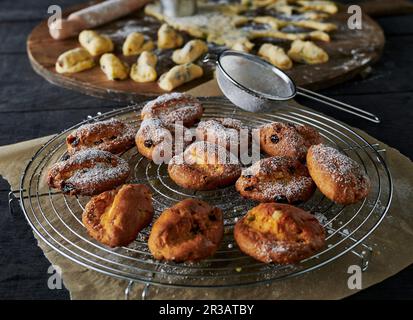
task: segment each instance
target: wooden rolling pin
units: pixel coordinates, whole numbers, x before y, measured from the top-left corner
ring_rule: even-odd
[[[83,30],[93,28],[114,20],[129,14],[133,11],[139,9],[151,0],[108,0],[103,2],[86,8],[70,14],[67,19],[56,20],[49,25],[49,32],[52,37],[57,40],[61,40],[78,35]]]

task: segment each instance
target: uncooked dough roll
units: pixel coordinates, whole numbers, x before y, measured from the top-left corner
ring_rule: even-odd
[[[113,54],[109,53],[105,53],[100,59],[100,65],[102,70],[106,75],[109,80],[123,80],[127,78],[128,76],[128,68],[127,64],[123,62],[117,57]]]
[[[273,65],[281,69],[286,70],[290,69],[294,65],[289,57],[285,52],[283,48],[268,43],[264,43],[260,48],[258,52],[258,55],[262,57]]]
[[[200,40],[192,40],[188,42],[187,42],[183,48],[182,49],[178,49],[173,52],[172,59],[176,64],[183,64],[192,62],[199,58],[204,53],[208,52],[208,47],[206,43],[204,41]]]
[[[179,47],[183,44],[183,38],[177,31],[167,24],[163,24],[158,31],[158,48],[163,49],[171,49]]]
[[[79,35],[79,42],[91,55],[96,56],[113,51],[114,47],[112,40],[108,37],[100,34],[95,31],[91,30],[83,30]]]
[[[86,49],[82,48],[76,48],[65,52],[61,54],[58,58],[55,66],[58,73],[73,73],[80,72],[84,70],[92,68],[95,64],[93,58]]]
[[[147,82],[151,82],[155,81],[157,77],[157,73],[155,67],[156,67],[157,59],[156,55],[154,53],[147,51],[142,52],[137,61],[137,63],[132,65],[130,75],[131,79],[137,82],[143,83]]]
[[[154,45],[153,41],[149,40],[145,42],[145,39],[143,34],[138,32],[131,32],[127,37],[122,47],[122,51],[125,56],[137,55],[144,51],[150,51],[154,49]]]
[[[166,91],[171,91],[175,88],[183,84],[193,80],[202,76],[203,74],[203,69],[199,66],[192,63],[176,66],[171,69],[160,77],[159,84],[160,88]]]

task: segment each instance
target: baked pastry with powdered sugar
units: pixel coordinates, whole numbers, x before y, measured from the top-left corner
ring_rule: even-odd
[[[147,158],[156,162],[161,160],[166,163],[177,153],[183,152],[188,145],[193,142],[193,136],[190,130],[183,126],[177,123],[171,124],[167,124],[156,118],[149,118],[142,121],[140,128],[136,135],[135,140],[138,151]]]
[[[336,149],[326,145],[320,144],[310,147],[307,156],[307,165],[311,176],[320,191],[329,199],[337,203],[345,205],[355,203],[367,197],[370,190],[371,184],[369,177],[356,161],[345,155]]]
[[[67,149],[69,154],[73,154],[77,151],[92,148],[110,152],[116,154],[124,152],[133,147],[135,135],[137,130],[131,125],[116,119],[111,119],[92,123],[90,123],[83,125],[67,136],[66,141]]]
[[[153,100],[148,102],[143,108],[141,112],[141,118],[142,120],[150,118],[159,118],[164,124],[169,125],[173,124],[176,122],[182,122],[183,125],[189,127],[198,121],[199,121],[203,113],[203,108],[201,102],[196,98],[188,94],[175,92],[168,94],[164,94]]]
[[[275,202],[297,204],[306,201],[311,197],[315,190],[315,185],[308,172],[306,166],[299,161],[291,158],[278,156],[278,157],[265,158],[255,163],[251,167],[244,169],[235,186],[238,192],[245,198],[261,202]]]
[[[200,121],[196,129],[196,136],[198,140],[202,140],[221,145],[227,149],[235,154],[238,154],[241,140],[241,132],[246,133],[242,138],[244,143],[248,146],[250,142],[250,132],[249,127],[245,126],[240,120],[231,118],[216,118],[207,120]]]
[[[67,194],[74,195],[94,195],[115,188],[125,182],[129,175],[130,169],[127,161],[109,152],[95,149],[87,149],[76,152],[66,160],[60,161],[54,164],[49,170],[47,177],[47,182],[50,187],[58,189]]]
[[[183,153],[172,158],[168,166],[168,172],[170,177],[175,183],[184,188],[195,190],[211,190],[229,185],[235,182],[241,173],[241,166],[237,157],[231,153],[222,146],[203,141],[199,141],[190,145]]]
[[[287,156],[301,161],[305,161],[306,154],[309,147],[312,145],[321,143],[321,135],[313,128],[306,125],[300,125],[292,123],[274,122],[260,126],[260,147],[265,153],[271,156]]]

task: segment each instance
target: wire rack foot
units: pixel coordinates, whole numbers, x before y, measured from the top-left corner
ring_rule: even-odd
[[[134,281],[129,281],[124,293],[125,300],[130,300],[130,297],[131,291],[135,283]],[[146,300],[149,294],[150,284],[148,283],[147,282],[144,286],[144,287],[141,294],[141,298],[142,300]]]
[[[13,203],[17,202],[18,199],[16,195],[20,192],[12,189],[8,194],[8,200],[9,214],[12,215],[14,214],[14,210]]]
[[[355,255],[360,259],[360,263],[359,264],[361,268],[362,272],[367,271],[373,251],[373,249],[369,246],[365,244],[361,244],[361,251],[352,250],[351,252]]]

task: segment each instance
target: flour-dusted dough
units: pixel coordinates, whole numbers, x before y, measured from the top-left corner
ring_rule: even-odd
[[[287,54],[285,53],[284,49],[275,45],[267,43],[264,43],[260,48],[257,54],[275,66],[281,69],[286,70],[291,69],[293,65],[292,61],[291,60]]]
[[[133,32],[128,35],[123,44],[122,49],[123,55],[128,56],[137,55],[143,52],[144,51],[150,51],[154,49],[154,44],[152,40],[145,41],[145,38],[143,34],[138,32]]]
[[[157,73],[155,68],[157,61],[157,57],[154,53],[147,51],[142,52],[137,61],[137,63],[132,65],[130,75],[131,79],[137,82],[143,83],[148,82],[154,82],[157,78]]]
[[[193,80],[202,76],[203,74],[203,69],[198,65],[191,63],[187,63],[189,64],[179,65],[174,67],[167,72],[162,75],[159,80],[159,84],[160,88],[166,91],[171,91],[175,88],[183,84]]]
[[[83,30],[79,35],[79,42],[90,54],[94,56],[98,56],[108,52],[112,52],[114,49],[114,45],[111,39],[107,36],[101,35],[95,31],[91,30]]]
[[[172,27],[167,24],[163,24],[158,31],[158,48],[163,49],[173,49],[179,47],[183,44],[183,37]]]
[[[300,11],[306,11],[311,10],[325,12],[329,14],[333,14],[337,13],[338,9],[335,3],[330,1],[307,1],[301,0],[297,2],[299,3],[297,4],[301,5]]]
[[[328,54],[321,48],[312,42],[308,41],[295,40],[292,44],[290,49],[288,52],[289,57],[294,61],[309,64],[317,64],[327,62],[329,58]]]
[[[109,80],[123,80],[127,78],[128,76],[128,68],[127,64],[123,62],[117,57],[114,54],[110,53],[105,53],[100,59],[100,65],[102,70],[105,74]]]
[[[80,72],[92,68],[95,64],[93,58],[86,49],[82,48],[76,48],[67,51],[61,54],[58,58],[55,66],[57,73],[73,73]]]
[[[173,52],[172,59],[176,64],[183,64],[192,62],[199,58],[204,53],[208,52],[208,47],[206,43],[204,41],[200,40],[191,40],[185,44],[183,48],[179,49],[178,49]]]

